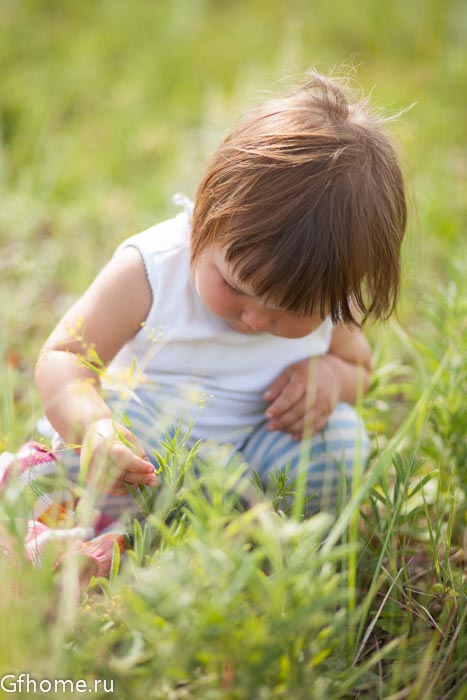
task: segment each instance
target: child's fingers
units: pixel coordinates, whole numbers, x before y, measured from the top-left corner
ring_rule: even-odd
[[[289,381],[276,399],[265,412],[265,417],[276,423],[280,416],[281,419],[285,413],[290,410],[300,401],[304,399],[305,393],[304,387],[299,382]]]
[[[134,434],[127,427],[115,422],[110,419],[106,419],[97,422],[94,427],[96,432],[97,437],[101,439],[101,444],[106,449],[112,451],[115,449],[115,445],[121,444],[128,448],[132,454],[136,455],[148,461],[148,458],[143,448]]]
[[[121,471],[127,471],[127,473],[136,474],[142,476],[147,474],[151,474],[155,471],[153,465],[146,459],[144,459],[136,454],[128,447],[121,443],[115,442],[112,446],[109,455],[111,463],[117,467]]]
[[[321,413],[315,416],[313,428],[314,428],[313,432],[315,433],[320,431],[324,429],[327,423],[329,418],[329,414],[327,413]]]
[[[159,484],[159,480],[154,471],[154,467],[149,461],[147,457],[143,458],[133,453],[130,449],[121,443],[117,443],[112,444],[112,448],[108,455],[110,464],[110,469],[116,480],[133,485],[141,484],[151,486],[155,486]]]
[[[302,439],[303,435],[305,423],[304,418],[302,418],[289,425],[283,432],[289,433],[294,439]]]
[[[263,393],[263,399],[266,401],[274,401],[279,396],[281,392],[284,388],[289,380],[286,373],[282,373],[277,377],[267,390]]]
[[[124,470],[118,477],[118,481],[120,481],[132,485],[140,485],[155,486],[159,485],[160,481],[156,474],[146,475],[142,476],[141,474]]]
[[[104,481],[100,483],[99,488],[100,491],[113,495],[127,495],[129,492],[127,487],[130,486],[136,487],[140,484],[150,487],[154,487],[159,485],[159,478],[155,475],[141,478],[140,476],[125,471],[117,475],[110,473],[107,474]]]
[[[267,427],[271,430],[276,430],[288,432],[292,432],[291,427],[299,422],[303,423],[306,410],[306,403],[304,398],[302,398],[281,415],[270,420]]]
[[[126,447],[130,450],[131,453],[139,457],[145,461],[149,463],[149,459],[145,452],[143,448],[134,434],[127,430],[126,433],[120,432],[118,434],[119,441]]]
[[[110,495],[119,496],[124,496],[129,494],[129,491],[126,485],[122,483],[120,486],[120,483],[122,482],[118,482],[118,485],[114,485],[108,492]]]
[[[307,416],[305,411],[306,407],[305,401],[298,403],[293,409],[283,416],[283,424],[271,429],[291,434],[294,439],[299,439],[303,438],[305,434],[309,436],[311,427],[311,436],[324,429],[329,419],[328,413],[312,414]],[[297,417],[293,421],[293,415]]]

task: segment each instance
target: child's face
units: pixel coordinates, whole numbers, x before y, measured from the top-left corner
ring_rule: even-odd
[[[268,307],[252,295],[251,291],[237,280],[225,258],[221,247],[213,246],[204,252],[195,266],[194,273],[195,284],[199,295],[205,307],[214,314],[229,323],[232,328],[240,333],[249,334],[266,332],[276,336],[288,338],[298,338],[308,335],[324,321],[319,315],[307,316],[297,316],[285,311],[272,307]]]

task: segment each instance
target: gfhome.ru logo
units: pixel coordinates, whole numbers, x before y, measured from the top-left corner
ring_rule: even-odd
[[[92,693],[102,692],[110,694],[114,692],[114,683],[113,679],[93,679],[88,681],[84,679],[76,679],[78,680],[55,678],[57,679],[48,679],[46,678],[38,679],[27,673],[7,673],[0,677],[0,687],[3,692],[13,694],[22,692],[33,693],[51,693],[62,694],[66,692],[91,694]]]

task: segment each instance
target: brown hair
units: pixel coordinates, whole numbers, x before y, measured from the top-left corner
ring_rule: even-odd
[[[193,266],[208,246],[217,242],[225,247],[225,257],[240,282],[248,285],[259,299],[295,314],[330,316],[336,322],[359,324],[354,312],[387,318],[395,306],[400,286],[400,252],[407,216],[403,177],[390,139],[382,127],[383,119],[372,115],[365,101],[352,101],[335,81],[314,73],[308,82],[288,95],[270,100],[249,114],[221,144],[213,156],[196,194],[193,221],[191,260]]]

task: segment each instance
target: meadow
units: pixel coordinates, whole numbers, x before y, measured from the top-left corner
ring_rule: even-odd
[[[93,3],[62,0],[0,0],[0,451],[15,451],[33,432],[42,411],[32,378],[39,349],[61,314],[85,288],[124,238],[176,213],[170,197],[179,190],[192,197],[209,154],[242,112],[267,94],[301,78],[307,68],[345,73],[361,85],[377,108],[399,116],[389,127],[398,141],[410,196],[410,220],[404,249],[402,298],[396,316],[387,323],[367,327],[376,360],[371,389],[360,407],[372,437],[372,455],[363,479],[355,481],[350,499],[333,515],[324,513],[303,520],[301,490],[279,473],[267,496],[247,511],[235,495],[247,487],[241,465],[225,472],[214,462],[195,479],[181,437],[163,446],[161,465],[165,482],[141,525],[133,525],[130,552],[120,560],[116,552],[110,579],[93,580],[86,592],[77,595],[77,570],[71,565],[55,575],[46,564],[39,570],[1,558],[0,673],[28,672],[37,678],[104,679],[114,681],[114,697],[135,700],[340,700],[467,700],[467,406],[466,123],[465,119],[467,6],[459,0],[329,2],[262,0],[133,0],[97,0]],[[1,496],[0,519],[20,549],[23,535],[13,490]],[[284,505],[289,493],[295,499],[290,513]],[[35,697],[21,689],[13,697]],[[93,697],[109,697],[101,687]]]

